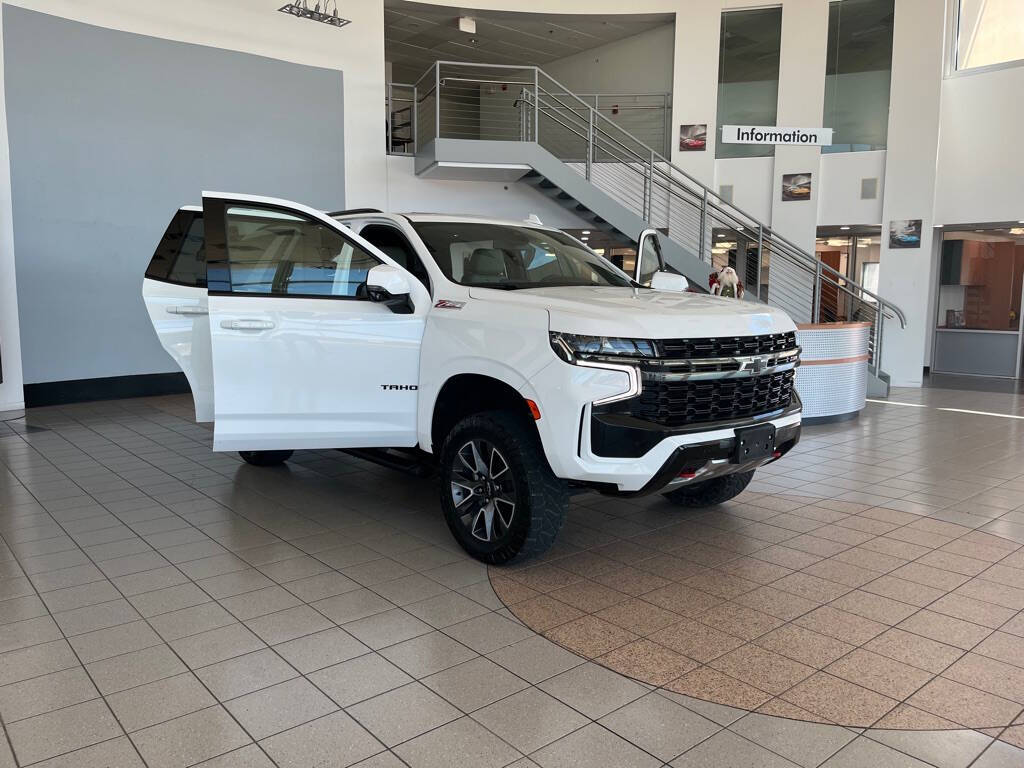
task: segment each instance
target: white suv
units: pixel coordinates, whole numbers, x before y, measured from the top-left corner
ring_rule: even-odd
[[[686,279],[665,270],[655,231],[642,233],[635,273],[628,275],[572,237],[539,223],[427,214],[387,214],[368,209],[327,214],[293,202],[246,195],[203,193],[203,207],[184,207],[175,214],[147,269],[143,292],[151,321],[165,349],[184,371],[193,392],[197,421],[214,421],[214,451],[237,451],[252,465],[279,465],[297,449],[344,449],[391,466],[430,468],[439,474],[441,503],[453,535],[470,554],[490,564],[542,553],[556,538],[574,488],[624,496],[661,492],[680,506],[705,506],[731,499],[748,485],[756,468],[785,454],[799,439],[801,414],[793,379],[799,355],[793,322],[782,312],[764,305],[685,292]]]

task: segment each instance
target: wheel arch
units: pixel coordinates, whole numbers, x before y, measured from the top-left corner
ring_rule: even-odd
[[[448,378],[441,387],[434,402],[430,427],[431,453],[437,454],[445,437],[458,422],[472,414],[495,410],[510,411],[523,417],[533,434],[540,440],[540,436],[526,400],[515,388],[501,380],[485,374],[473,373],[459,373]]]

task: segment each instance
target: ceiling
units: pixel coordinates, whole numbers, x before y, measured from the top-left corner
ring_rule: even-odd
[[[484,62],[492,64],[540,65],[631,36],[674,21],[674,14],[613,15],[537,14],[430,5],[402,0],[385,0],[385,59],[393,64],[392,79],[396,82],[414,83],[436,60]],[[463,15],[476,20],[476,34],[469,34],[458,30],[458,20]]]

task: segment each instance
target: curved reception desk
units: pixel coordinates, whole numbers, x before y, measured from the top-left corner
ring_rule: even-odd
[[[858,322],[844,323],[797,324],[797,340],[802,349],[801,364],[796,373],[796,387],[803,404],[803,420],[805,424],[823,423],[853,418],[864,408],[867,389],[870,324]]]

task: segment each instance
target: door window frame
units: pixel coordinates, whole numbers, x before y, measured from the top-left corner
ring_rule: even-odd
[[[232,290],[230,254],[227,242],[227,223],[226,218],[229,208],[237,206],[277,212],[328,227],[348,244],[363,251],[380,264],[387,264],[405,270],[410,278],[419,282],[417,278],[399,265],[382,258],[369,243],[356,237],[352,231],[324,214],[302,206],[287,205],[277,200],[254,197],[204,195],[203,202],[206,243],[207,289],[209,296],[230,296],[254,298],[370,301],[368,296],[350,295],[331,295],[248,292],[239,292]]]

